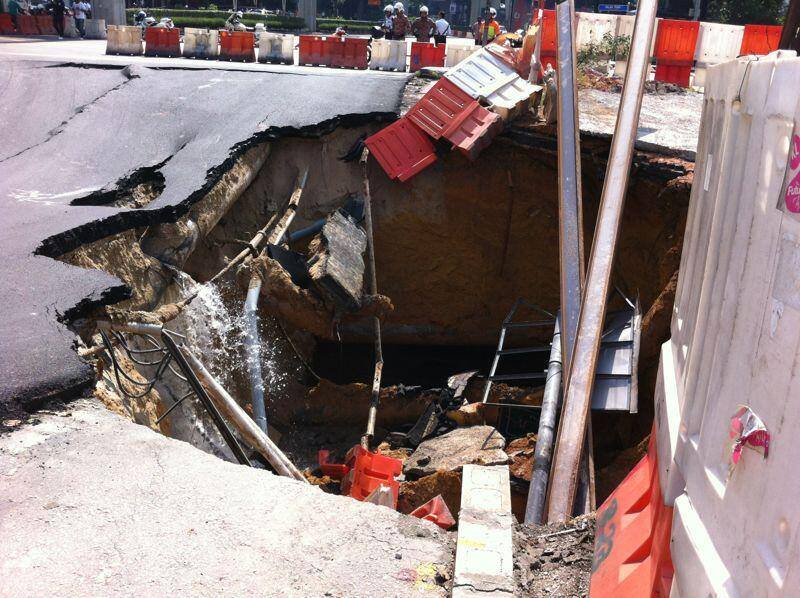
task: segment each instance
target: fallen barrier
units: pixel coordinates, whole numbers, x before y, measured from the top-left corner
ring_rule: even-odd
[[[206,59],[216,59],[219,55],[219,34],[218,30],[199,28],[184,28],[183,51],[183,56],[187,58]]]
[[[437,81],[434,85],[407,113],[406,117],[435,140],[440,139],[444,134],[462,114],[471,107],[474,102],[473,98],[448,79],[443,77]]]
[[[399,71],[405,71],[406,67],[406,43],[403,41],[379,39],[372,40],[369,68],[374,70]]]
[[[291,65],[294,61],[294,35],[265,32],[259,36],[259,46],[258,61],[262,63],[274,63]]]
[[[107,32],[106,54],[138,55],[142,55],[143,51],[141,28],[133,26],[121,26],[109,25]]]
[[[396,179],[403,182],[408,180],[435,162],[437,158],[434,145],[428,136],[407,118],[402,118],[366,139],[365,144],[390,179]]]
[[[225,60],[241,62],[255,62],[255,40],[253,32],[227,31],[220,30],[219,33],[220,44],[219,55],[220,60]]]
[[[444,133],[443,137],[452,143],[455,148],[471,161],[475,161],[481,152],[490,145],[493,139],[502,131],[503,123],[499,115],[482,107],[477,101],[473,101],[451,125]]]
[[[88,39],[106,39],[106,25],[104,19],[85,19],[84,26],[86,34],[85,37]]]

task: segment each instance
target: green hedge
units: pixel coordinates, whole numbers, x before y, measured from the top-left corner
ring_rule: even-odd
[[[170,17],[177,27],[222,28],[231,13],[223,11],[174,9],[148,9],[147,14],[158,20],[164,17]],[[264,23],[268,30],[277,31],[298,31],[304,29],[304,21],[300,17],[250,14],[245,12],[241,22],[250,27],[254,27],[258,23]],[[369,33],[374,23],[368,21],[361,21],[336,18],[317,18],[317,30],[321,32],[334,32],[338,26],[345,26],[349,33]],[[134,18],[139,9],[127,9],[127,24],[133,24]]]
[[[148,15],[154,17],[157,21],[164,17],[170,17],[177,27],[222,28],[231,13],[223,11],[191,10],[147,9]],[[245,14],[241,20],[244,24],[251,27],[258,23],[264,23],[268,30],[289,31],[301,30],[304,26],[304,20],[299,17],[267,15]],[[127,23],[133,24],[135,15],[139,9],[127,9]]]

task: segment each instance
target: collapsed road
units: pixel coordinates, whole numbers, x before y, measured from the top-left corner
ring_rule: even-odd
[[[100,68],[24,62],[0,62],[0,87],[3,91],[0,124],[4,141],[0,158],[0,200],[4,214],[0,242],[4,257],[0,300],[6,307],[6,325],[0,337],[0,405],[20,401],[31,407],[52,396],[74,394],[92,379],[91,368],[76,356],[73,337],[62,325],[94,307],[126,299],[127,291],[120,281],[100,271],[78,269],[53,259],[79,246],[128,229],[175,219],[187,211],[222,175],[235,159],[254,144],[288,135],[299,137],[318,136],[337,128],[396,118],[404,79],[362,78],[355,94],[350,79],[310,75],[284,75],[203,70],[162,71],[143,68]],[[154,177],[162,191],[153,202],[134,209],[106,205],[146,177]]]

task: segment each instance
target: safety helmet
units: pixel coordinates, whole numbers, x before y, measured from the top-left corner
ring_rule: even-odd
[[[155,17],[149,16],[144,19],[145,24],[150,25],[156,23]]]
[[[490,16],[495,17],[497,14],[497,12],[495,8],[491,7],[489,10],[489,12]]]
[[[235,14],[237,17],[242,18],[243,16],[243,12],[241,11],[237,11]]]
[[[141,10],[137,13],[137,17],[142,18],[146,17],[146,12],[142,10]]]
[[[401,1],[394,4],[394,9],[398,11],[404,11],[404,6]]]
[[[389,12],[389,13],[393,12],[394,8],[392,5],[386,5],[384,9],[384,13]]]
[[[420,14],[428,14],[428,7],[423,5],[424,6],[421,6],[419,10]]]

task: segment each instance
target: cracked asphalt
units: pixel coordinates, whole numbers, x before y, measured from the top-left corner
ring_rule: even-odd
[[[42,60],[18,60],[15,54],[3,52],[15,44],[0,43],[0,204],[3,213],[0,240],[2,254],[0,298],[6,318],[0,334],[0,412],[11,404],[34,408],[50,397],[75,395],[92,381],[92,371],[74,352],[75,337],[65,325],[94,307],[125,299],[127,291],[118,279],[99,271],[76,268],[54,259],[78,246],[135,227],[177,219],[214,184],[238,155],[255,143],[286,136],[319,136],[337,127],[396,118],[406,77],[334,75],[330,69],[277,72],[201,68],[160,70],[137,65],[68,65]],[[159,165],[165,184],[162,194],[145,208],[133,209],[75,204],[99,192],[116,190],[132,173]]]

